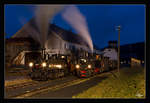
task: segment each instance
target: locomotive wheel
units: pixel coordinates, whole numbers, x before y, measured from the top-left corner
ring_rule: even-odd
[[[71,73],[75,76],[78,76],[77,70],[76,72],[75,70]]]
[[[56,69],[54,69],[53,73],[53,77],[51,78],[56,79],[57,77],[58,71],[57,73]]]
[[[35,79],[34,75],[32,73],[30,76],[31,79]]]
[[[56,78],[59,78],[59,74],[60,74],[59,70],[56,70],[56,74],[55,72],[56,76]]]
[[[45,81],[47,76],[46,75],[45,71],[40,73],[39,72],[39,76],[40,80]]]
[[[65,75],[65,70],[63,70],[62,73],[62,77],[66,77],[67,75],[66,73]]]
[[[63,72],[61,70],[60,73],[59,78],[63,77]]]
[[[77,71],[76,70],[76,74],[74,70],[73,74],[74,72],[74,76],[75,76],[79,77],[80,75],[81,74]]]
[[[61,72],[62,71],[58,70],[58,78],[62,77],[61,76]]]
[[[46,76],[41,79],[44,81],[48,80],[47,76]]]
[[[91,76],[94,76],[94,70],[91,70]]]
[[[61,71],[59,69],[57,75],[58,73],[58,77],[56,78],[60,78],[61,76]]]
[[[101,73],[103,73],[103,68],[101,68]]]

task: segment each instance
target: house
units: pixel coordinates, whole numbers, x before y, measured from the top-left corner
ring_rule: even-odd
[[[6,48],[7,48],[6,53],[7,55],[10,54],[10,56],[13,55],[11,58],[12,63],[16,63],[15,64],[19,61],[19,63],[24,64],[25,62],[25,56],[27,53],[27,52],[35,50],[36,51],[40,51],[42,47],[42,39],[43,39],[37,26],[34,18],[33,18],[28,22],[15,34],[8,40],[7,39]],[[50,24],[48,28],[48,34],[46,38],[46,41],[43,42],[45,42],[46,52],[50,54],[50,55],[55,54],[66,54],[75,53],[79,55],[85,55],[80,52],[83,51],[89,51],[90,50],[87,44],[82,37],[70,31],[64,29],[54,24]],[[93,51],[99,53],[99,51],[95,49]],[[14,41],[13,43],[10,41]],[[14,46],[9,46],[12,45]],[[13,53],[15,54],[12,54]]]
[[[76,34],[70,31],[66,30],[65,30],[62,28],[54,24],[50,24],[48,30],[48,34],[46,38],[45,45],[46,48],[49,53],[51,54],[55,53],[66,54],[70,52],[72,49],[72,51],[77,50],[81,50],[81,49],[85,50],[89,50],[87,43],[85,42],[83,38]],[[41,35],[39,30],[37,26],[34,18],[32,19],[21,28],[13,37],[13,38],[18,37],[31,37],[36,41],[41,42],[42,40],[42,35]]]
[[[109,41],[108,44],[108,46],[102,49],[103,55],[105,57],[109,57],[109,60],[117,60],[118,55],[117,54],[117,41]]]
[[[8,63],[9,66],[11,62],[12,64],[14,60],[18,57],[20,57],[20,53],[21,55],[23,51],[37,50],[39,46],[39,43],[34,41],[32,38],[26,37],[22,38],[22,37],[17,38],[16,36],[16,38],[6,39],[5,42],[5,62]],[[22,59],[18,61],[19,63],[24,64],[24,59],[20,58]],[[22,55],[21,56],[22,58]]]

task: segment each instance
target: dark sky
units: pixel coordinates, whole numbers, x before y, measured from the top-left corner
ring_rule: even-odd
[[[111,40],[117,40],[118,38],[118,33],[115,27],[116,26],[121,25],[121,32],[120,41],[121,45],[126,44],[138,42],[145,41],[145,5],[97,5],[92,5],[88,4],[90,5],[77,5],[80,11],[86,18],[89,30],[90,33],[94,44],[101,48],[105,46],[107,46],[108,41]],[[10,36],[15,34],[20,28],[34,16],[33,10],[34,6],[32,5],[5,5],[5,33],[8,35],[5,37],[10,37]],[[74,33],[75,31],[67,22],[62,19],[61,14],[62,13],[58,13],[53,19],[53,23],[54,23],[61,27],[65,29],[71,29]]]

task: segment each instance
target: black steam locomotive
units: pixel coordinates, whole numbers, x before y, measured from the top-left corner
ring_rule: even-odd
[[[63,55],[54,55],[50,57],[49,58],[49,55],[47,59],[42,57],[42,55],[40,55],[35,61],[29,62],[29,67],[31,71],[30,70],[29,77],[30,75],[31,79],[38,80],[43,80],[54,79],[66,76],[66,74],[67,76],[69,72],[68,69],[67,60],[67,56]]]
[[[90,77],[97,74],[101,73],[105,71],[109,71],[112,63],[114,62],[111,61],[110,63],[109,58],[105,57],[104,57],[101,55],[96,54],[92,54],[88,53],[88,55],[81,56],[69,55],[65,55],[57,54],[49,56],[50,55],[45,53],[45,52],[38,56],[37,56],[36,60],[29,62],[29,64],[28,65],[31,71],[30,70],[29,77],[30,75],[31,79],[38,80],[43,80],[54,79],[66,76],[72,74],[78,77]],[[116,64],[112,64],[114,65]]]
[[[74,68],[75,66],[75,71],[74,71],[77,76],[80,77],[89,77],[93,75],[94,75],[95,64],[93,62],[91,58],[86,58],[80,57],[80,58],[76,60],[74,64],[75,65]]]

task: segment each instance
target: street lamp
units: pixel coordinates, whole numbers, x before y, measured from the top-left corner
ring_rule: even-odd
[[[121,26],[119,26],[121,25],[117,26],[118,34],[118,72],[120,75],[120,70],[119,72],[120,66],[120,30]]]

